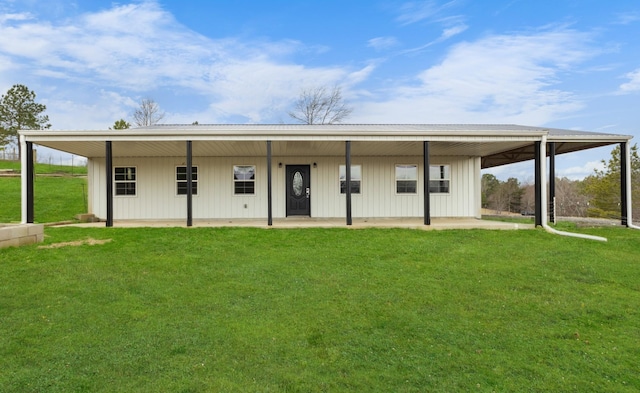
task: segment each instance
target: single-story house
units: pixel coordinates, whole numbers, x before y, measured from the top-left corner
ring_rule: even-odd
[[[114,220],[184,220],[189,227],[194,219],[219,220],[246,218],[263,220],[271,226],[273,221],[290,217],[340,218],[349,226],[354,218],[401,217],[424,217],[424,225],[430,225],[432,217],[456,217],[481,218],[481,169],[534,159],[536,186],[536,225],[545,225],[548,219],[547,209],[543,209],[553,197],[554,161],[555,155],[619,143],[623,152],[623,162],[621,213],[623,224],[631,222],[629,143],[631,136],[514,125],[381,124],[295,125],[217,124],[213,125],[161,125],[123,130],[79,131],[20,130],[23,155],[22,222],[33,223],[33,143],[88,158],[88,211],[111,226]],[[547,192],[547,161],[550,169],[550,192]]]

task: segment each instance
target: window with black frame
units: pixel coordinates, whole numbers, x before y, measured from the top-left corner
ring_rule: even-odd
[[[351,165],[351,177],[350,181],[351,191],[352,194],[360,194],[361,192],[362,170],[361,165]],[[346,165],[339,165],[339,173],[340,193],[345,195],[346,191]]]
[[[413,194],[417,193],[417,182],[418,174],[417,165],[408,165],[395,165],[396,193],[401,194]]]
[[[430,166],[429,179],[429,189],[430,193],[450,193],[450,165],[434,165]]]
[[[136,184],[137,180],[136,175],[136,167],[114,167],[114,192],[116,196],[136,196]]]
[[[187,166],[177,166],[176,169],[176,185],[177,195],[187,195]],[[192,195],[198,195],[198,166],[192,166]]]
[[[251,195],[255,194],[255,177],[256,167],[253,165],[234,165],[233,169],[234,173],[234,195]]]

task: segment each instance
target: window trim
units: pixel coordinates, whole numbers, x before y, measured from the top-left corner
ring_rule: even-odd
[[[394,169],[394,189],[396,195],[418,195],[419,187],[418,189],[419,183],[418,179],[419,177],[419,166],[416,164],[395,164]],[[398,179],[398,167],[415,167],[415,179]],[[411,181],[415,182],[415,192],[398,192],[398,181]]]
[[[354,195],[362,195],[362,164],[351,164],[351,185],[352,189],[351,194]],[[346,185],[345,183],[344,192],[342,184],[344,181],[346,183],[346,165],[340,163],[338,170],[338,187],[340,195],[346,195]],[[353,167],[360,167],[360,174],[359,178],[353,178]],[[358,182],[358,191],[353,191],[354,182]],[[341,172],[343,167],[345,171],[345,179],[342,181]]]
[[[232,192],[233,196],[237,196],[241,197],[246,196],[256,196],[257,194],[256,190],[257,188],[256,175],[257,177],[257,166],[254,164],[234,164],[232,167],[232,175],[233,183]],[[253,167],[253,179],[245,180],[238,180],[234,177],[236,177],[236,167]],[[253,193],[236,193],[236,182],[253,182]]]
[[[186,174],[186,165],[175,165],[175,184],[176,186],[175,191],[175,195],[179,197],[187,196],[186,185],[187,181]],[[192,195],[197,197],[198,193],[198,165],[192,165]],[[178,168],[185,168],[185,180],[178,180]],[[180,190],[179,185],[180,183],[184,183],[185,191],[183,195],[178,191]],[[194,178],[195,175],[195,180]]]
[[[138,186],[137,188],[138,175],[137,166],[113,166],[113,197],[138,197]],[[117,180],[117,173],[118,169],[133,169],[133,180]],[[134,193],[132,194],[125,193],[120,195],[118,192],[118,184],[132,184],[134,185],[133,189]]]
[[[429,175],[429,193],[436,195],[447,195],[451,193],[451,164],[438,164],[436,165],[430,165],[429,170],[430,170]],[[443,177],[437,178],[431,178],[431,168],[440,168],[439,173],[440,171],[441,176],[444,176],[443,168],[448,168],[447,172],[449,174],[448,178]],[[433,182],[447,182],[447,191],[433,191],[431,184]]]

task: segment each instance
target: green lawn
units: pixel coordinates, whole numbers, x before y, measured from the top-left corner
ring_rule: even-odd
[[[36,223],[43,223],[73,220],[76,214],[87,213],[87,193],[86,167],[54,166],[46,164],[36,164],[36,176],[34,182],[34,218]],[[0,223],[21,222],[21,177],[0,177]],[[0,161],[0,169],[11,169],[19,171],[20,167],[18,162]]]
[[[35,163],[35,172],[38,174],[56,174],[79,175],[87,175],[87,166],[74,166],[56,165],[44,163]],[[12,161],[0,160],[0,169],[11,169],[17,172],[20,172],[21,163],[18,161]]]
[[[0,250],[0,392],[275,392],[370,391],[399,392],[508,391],[635,392],[640,390],[640,232],[622,228],[584,229],[587,233],[608,237],[607,243],[550,235],[541,230],[524,231],[364,229],[148,228],[57,228],[47,228],[45,246],[77,241],[83,244],[41,249],[36,245]],[[87,245],[90,239],[109,241],[103,244]]]

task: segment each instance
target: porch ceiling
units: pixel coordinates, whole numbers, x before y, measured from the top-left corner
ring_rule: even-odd
[[[535,148],[533,144],[529,144],[521,147],[488,155],[482,156],[482,168],[488,168],[535,159]],[[599,142],[555,142],[555,153],[556,155],[594,148],[610,145],[613,143],[601,141]],[[547,155],[549,155],[549,151],[547,148]]]
[[[430,156],[498,156],[501,152],[526,150],[531,141],[479,142],[430,142]],[[185,141],[113,141],[112,146],[113,157],[172,157],[183,156],[187,153]],[[193,141],[193,156],[218,156],[222,157],[243,156],[266,157],[266,141]],[[272,156],[343,156],[345,152],[345,143],[340,141],[272,141]],[[412,141],[353,141],[351,151],[352,156],[419,156],[423,154],[423,143]],[[96,158],[105,157],[105,141],[44,141],[36,144],[80,156]]]

